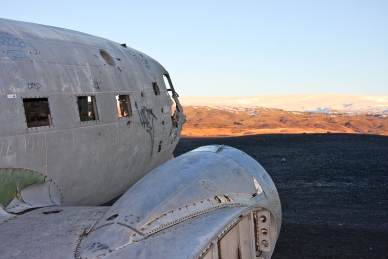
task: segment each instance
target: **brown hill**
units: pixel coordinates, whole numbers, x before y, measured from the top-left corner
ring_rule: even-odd
[[[274,133],[290,134],[291,133],[354,133],[367,134],[388,135],[388,117],[383,115],[372,115],[368,114],[358,115],[336,114],[327,114],[300,112],[292,112],[279,109],[259,108],[237,108],[233,109],[225,107],[221,109],[202,106],[198,107],[188,106],[183,108],[187,118],[187,120],[183,128],[182,135],[186,137],[211,137],[234,136]]]

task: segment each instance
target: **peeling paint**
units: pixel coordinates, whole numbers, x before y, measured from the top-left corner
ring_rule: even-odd
[[[31,185],[44,182],[46,177],[46,176],[38,172],[32,170],[19,168],[0,168],[0,204],[4,207],[10,204],[13,199],[17,197],[21,190]]]

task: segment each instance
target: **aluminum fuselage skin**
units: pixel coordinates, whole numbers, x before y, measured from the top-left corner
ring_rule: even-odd
[[[74,258],[78,259],[93,258],[99,259],[128,258],[147,259],[151,258],[234,259],[269,259],[273,253],[281,227],[281,205],[277,190],[270,176],[260,164],[246,153],[231,147],[220,145],[213,145],[198,148],[168,161],[153,170],[136,183],[109,208],[100,206],[90,207],[58,207],[37,209],[21,215],[8,215],[0,213],[0,258]],[[266,220],[262,220],[261,216],[266,216]],[[7,221],[6,217],[14,217]],[[2,215],[5,222],[1,223]]]
[[[154,168],[171,158],[172,153],[180,137],[180,133],[184,118],[183,112],[172,85],[166,86],[162,76],[169,73],[155,60],[136,50],[105,39],[74,31],[36,24],[0,19],[0,169],[19,168],[37,172],[52,180],[59,189],[61,197],[60,205],[96,205],[101,204],[122,193]],[[48,98],[51,121],[49,126],[35,127],[28,127],[23,102],[27,98]],[[77,102],[78,96],[94,96],[99,119],[81,122]],[[119,118],[116,95],[129,95],[132,116]],[[172,88],[171,92],[178,108],[177,121],[173,126],[172,117],[172,102],[167,88]],[[103,52],[110,54],[111,60],[104,59]],[[156,82],[160,94],[157,95],[153,87]]]

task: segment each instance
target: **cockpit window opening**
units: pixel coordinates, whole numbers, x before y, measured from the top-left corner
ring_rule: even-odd
[[[96,103],[95,96],[78,96],[77,102],[79,111],[79,114],[81,122],[87,121],[98,120],[98,115]]]
[[[171,94],[170,96],[169,91],[173,91],[172,90],[170,86],[169,81],[167,77],[167,74],[164,74],[163,77],[164,82],[167,90],[167,94],[171,99]]]
[[[116,95],[116,100],[117,104],[118,114],[119,118],[128,117],[132,116],[132,111],[129,95]]]
[[[160,95],[160,90],[158,84],[155,82],[152,83],[153,87],[153,88],[155,95]]]
[[[168,92],[166,92],[169,97],[171,101],[171,114],[175,114],[174,113],[177,109],[175,100],[172,97],[172,96],[175,92],[173,87],[172,84],[171,80],[169,76],[169,74],[163,74],[163,77],[164,81],[167,91]],[[172,92],[172,94],[168,93],[171,92]],[[174,122],[173,123],[174,125]]]
[[[50,126],[52,125],[52,121],[49,106],[48,98],[23,98],[23,104],[25,112],[27,127],[29,128],[46,126]]]

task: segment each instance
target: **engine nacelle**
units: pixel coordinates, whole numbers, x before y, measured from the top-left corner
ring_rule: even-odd
[[[281,205],[276,188],[269,175],[258,162],[243,152],[227,146],[214,145],[199,148],[169,161],[153,170],[125,193],[106,213],[96,224],[80,238],[75,257],[82,258],[203,258],[209,259],[228,258],[271,258],[281,228]]]

